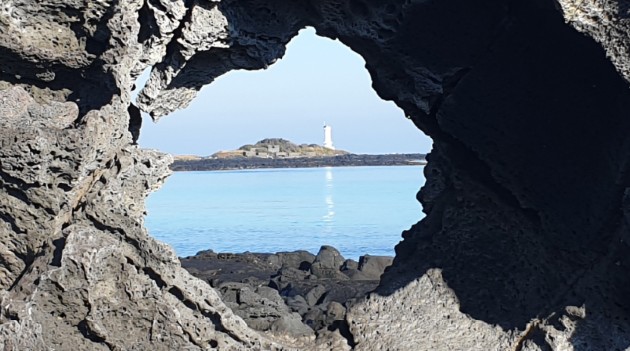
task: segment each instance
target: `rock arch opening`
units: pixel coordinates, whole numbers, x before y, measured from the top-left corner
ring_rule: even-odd
[[[220,292],[225,302],[252,327],[261,331],[275,330],[300,336],[309,331],[302,322],[317,332],[339,324],[351,299],[362,297],[377,286],[384,269],[390,264],[401,233],[422,217],[421,207],[414,196],[423,182],[422,162],[431,144],[392,102],[383,102],[374,92],[363,60],[341,43],[316,36],[313,28],[303,30],[287,44],[286,55],[263,71],[238,71],[219,78],[203,90],[185,110],[143,127],[139,141],[141,147],[180,151],[172,167],[175,172],[161,189],[148,198],[146,226],[152,236],[171,245],[182,259],[182,266]],[[321,123],[334,127],[334,150],[326,148]],[[290,318],[292,313],[298,313],[300,318]]]
[[[174,246],[179,255],[188,256],[202,250],[272,252],[303,249],[316,253],[321,245],[334,245],[346,256],[357,259],[360,254],[393,255],[393,247],[400,239],[399,233],[420,218],[421,212],[413,194],[424,183],[420,167],[374,170],[341,168],[290,170],[296,168],[329,166],[396,165],[402,166],[418,161],[430,148],[430,141],[419,132],[391,102],[384,102],[374,93],[362,59],[340,43],[316,36],[314,29],[305,29],[288,44],[286,56],[264,71],[237,71],[212,83],[190,107],[154,124],[146,121],[139,140],[139,146],[158,149],[176,154],[175,171],[225,170],[204,182],[193,181],[201,174],[176,173],[172,186],[167,182],[165,191],[150,196],[147,226],[156,237]],[[335,154],[350,152],[357,156],[335,157],[322,146],[324,137],[321,126],[324,122],[335,127]],[[371,197],[352,198],[371,192]],[[388,180],[385,171],[394,178]],[[361,184],[367,187],[362,190],[357,187]],[[280,150],[266,150],[277,146]],[[260,169],[255,172],[242,169]],[[265,143],[251,145],[260,140]]]

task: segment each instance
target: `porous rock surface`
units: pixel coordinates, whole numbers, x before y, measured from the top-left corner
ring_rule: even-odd
[[[170,0],[64,1],[4,0],[0,2],[0,220],[0,346],[7,350],[131,350],[218,349],[497,350],[622,350],[630,347],[629,219],[628,158],[630,154],[629,7],[624,0],[422,0],[418,1],[334,0],[273,1],[257,0]],[[418,195],[427,217],[404,233],[393,263],[373,295],[350,308],[347,319],[351,335],[321,334],[316,340],[253,331],[221,301],[214,290],[182,269],[172,250],[150,238],[143,227],[144,197],[167,177],[169,157],[135,146],[141,119],[129,96],[136,76],[150,66],[152,75],[138,98],[138,107],[157,118],[187,105],[201,87],[231,69],[263,69],[282,56],[287,42],[303,27],[311,25],[321,35],[338,39],[364,57],[378,95],[396,102],[419,128],[435,140],[425,172],[427,183]]]

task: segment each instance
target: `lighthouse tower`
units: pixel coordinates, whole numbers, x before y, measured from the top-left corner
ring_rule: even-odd
[[[334,150],[335,149],[333,145],[332,138],[332,127],[324,123],[324,142],[323,146],[328,149]]]

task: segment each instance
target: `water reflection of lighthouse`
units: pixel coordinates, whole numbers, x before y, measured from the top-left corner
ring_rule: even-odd
[[[332,127],[324,123],[324,142],[323,146],[328,149],[334,150],[335,149],[333,145],[332,138]]]
[[[325,167],[325,195],[326,215],[323,216],[324,228],[324,233],[328,234],[332,234],[334,230],[335,205],[333,198],[333,186],[334,188],[333,179],[333,173],[331,167]]]
[[[334,226],[335,206],[333,198],[333,176],[331,167],[326,167],[325,177],[326,181],[326,191],[325,198],[326,210],[327,214],[323,216],[324,226],[324,233],[329,234],[333,234],[334,230]],[[323,147],[329,149],[334,150],[332,139],[332,127],[324,123],[324,140]]]

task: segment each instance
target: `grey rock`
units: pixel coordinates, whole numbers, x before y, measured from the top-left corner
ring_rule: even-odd
[[[225,302],[235,303],[239,303],[240,297],[240,291],[245,288],[249,289],[249,285],[244,283],[232,282],[225,282],[217,285],[217,291],[221,293],[222,300]]]
[[[305,336],[304,329],[295,324],[302,324],[300,315],[292,313],[276,290],[266,287],[259,287],[254,290],[248,284],[229,282],[221,284],[218,289],[224,302],[253,329],[260,331],[271,331],[276,332],[280,335],[298,338]]]
[[[293,295],[295,296],[290,296],[286,298],[286,302],[287,304],[293,312],[297,312],[299,315],[303,316],[310,309],[310,305],[309,305],[304,297],[300,295]]]
[[[170,173],[171,157],[155,151],[139,149],[133,142],[137,127],[129,114],[130,100],[129,90],[135,77],[133,71],[142,53],[137,42],[141,25],[137,18],[143,2],[108,3],[20,1],[0,4],[0,55],[4,66],[0,78],[0,175],[2,186],[0,190],[0,293],[0,348],[30,350],[106,350],[110,349],[155,350],[222,348],[280,348],[274,341],[253,331],[223,303],[215,290],[182,269],[172,249],[150,237],[143,227],[144,201],[149,192],[156,190]]]
[[[271,327],[271,330],[278,334],[283,335],[288,335],[295,338],[299,338],[310,337],[314,335],[313,330],[307,326],[301,321],[300,316],[296,314],[293,314],[289,316],[284,316],[275,321]]]
[[[345,275],[350,279],[354,281],[360,281],[371,280],[369,278],[357,269],[347,269],[349,270],[344,270],[342,271],[344,275]]]
[[[264,286],[260,286],[255,289],[256,294],[260,295],[261,297],[278,304],[280,304],[284,303],[284,301],[276,289],[273,289],[269,287]]]
[[[307,271],[310,269],[310,266],[315,259],[315,255],[307,251],[297,251],[293,252],[283,252],[275,254],[279,257],[280,265],[284,268],[292,268]]]
[[[393,257],[383,256],[376,256],[366,255],[360,257],[358,269],[366,279],[371,280],[379,280],[381,275],[384,273],[385,269],[391,265],[393,261]]]
[[[337,302],[333,301],[328,304],[325,314],[326,318],[326,325],[332,325],[336,321],[340,321],[345,320],[346,308],[341,304]]]
[[[343,279],[346,277],[339,271],[345,260],[338,250],[330,246],[322,246],[311,266],[310,269],[313,274],[320,278],[339,279]]]
[[[307,272],[294,268],[283,268],[279,270],[277,274],[282,277],[287,279],[294,280],[302,280],[306,278],[309,274]]]
[[[314,287],[305,295],[305,299],[309,306],[314,306],[320,303],[322,298],[327,292],[327,290],[325,286],[321,285],[317,285]]]
[[[287,282],[283,281],[281,276],[275,276],[270,279],[268,285],[271,288],[278,291],[282,291],[283,290],[288,286],[289,282]]]
[[[460,312],[456,297],[443,280],[439,270],[432,270],[418,280],[388,296],[373,295],[349,308],[347,319],[359,350],[409,350],[409,336],[415,335],[417,329],[432,336],[443,335],[436,341],[426,340],[424,345],[430,344],[441,350],[466,348],[472,350],[507,350],[512,343],[512,336],[499,328],[474,319]],[[396,331],[404,330],[408,333],[396,335],[388,333],[381,335],[384,331]],[[447,335],[441,333],[442,330],[449,330]],[[373,322],[376,317],[378,322]]]
[[[346,259],[342,265],[340,269],[341,271],[354,270],[358,270],[358,262],[354,260],[350,259]]]
[[[285,292],[289,289],[292,282],[303,280],[307,278],[308,273],[298,269],[292,268],[283,268],[278,271],[276,275],[271,278],[269,282],[269,286],[281,292]]]
[[[326,327],[325,320],[326,318],[323,310],[317,307],[315,308],[311,308],[302,318],[303,322],[314,331],[318,331]]]

